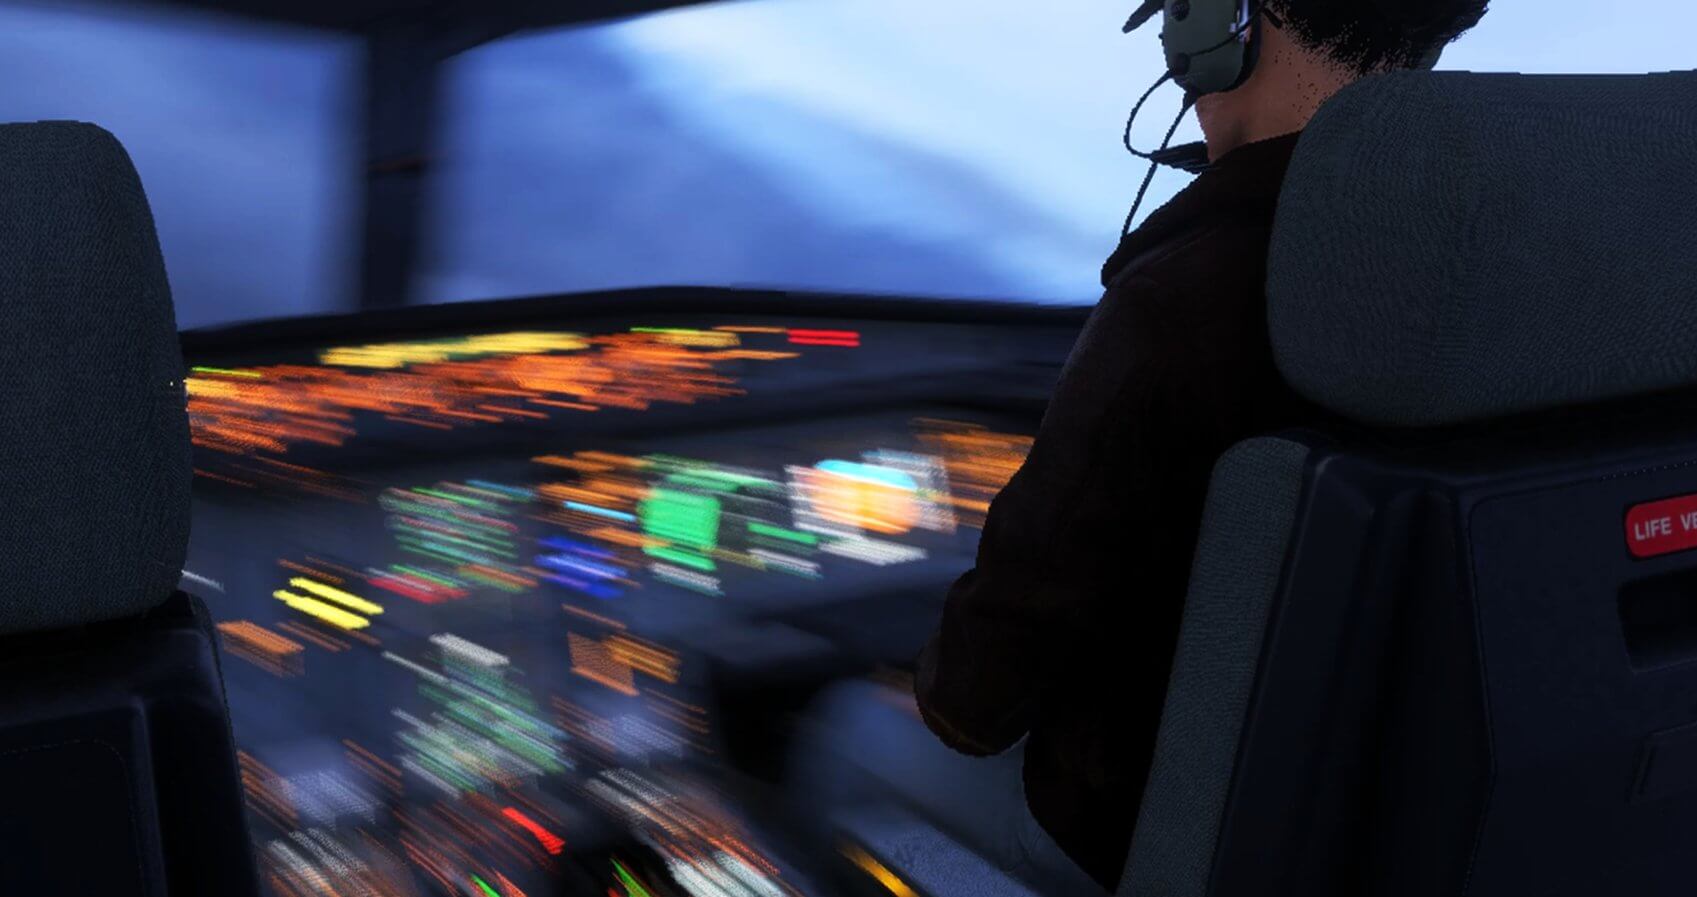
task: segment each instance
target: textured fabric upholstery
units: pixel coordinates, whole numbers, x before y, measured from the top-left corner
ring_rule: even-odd
[[[171,299],[151,214],[136,171],[115,137],[91,124],[56,122],[0,126],[0,317],[5,331],[0,353],[0,633],[50,629],[126,616],[155,607],[173,594],[187,545],[191,470],[182,365]]]
[[[924,894],[939,897],[1044,897],[1008,875],[932,826],[916,817],[888,808],[857,807],[834,813],[831,818],[832,825],[884,866]]]
[[[1280,198],[1269,260],[1270,327],[1278,364],[1291,384],[1308,398],[1364,423],[1397,426],[1440,425],[1697,385],[1697,143],[1697,71],[1640,75],[1543,75],[1402,72],[1368,78],[1341,91],[1322,107],[1299,140]]]
[[[1119,894],[1140,897],[1198,897],[1206,893],[1210,868],[1269,613],[1278,586],[1302,487],[1308,447],[1277,438],[1257,438],[1238,444],[1221,457],[1212,478],[1153,762]]]

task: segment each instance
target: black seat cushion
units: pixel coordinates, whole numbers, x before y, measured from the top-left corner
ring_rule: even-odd
[[[164,601],[176,587],[187,544],[191,463],[182,366],[170,293],[149,207],[130,159],[112,135],[90,124],[58,122],[0,126],[0,320],[4,321],[0,359],[0,608],[0,633],[44,630],[138,614]]]

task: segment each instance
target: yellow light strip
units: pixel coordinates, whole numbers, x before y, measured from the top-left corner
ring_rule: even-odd
[[[444,362],[457,357],[502,356],[585,350],[591,344],[583,335],[572,333],[520,332],[466,337],[462,339],[424,342],[405,342],[334,348],[320,354],[320,363],[328,365],[369,368],[398,368],[413,364]]]
[[[272,594],[291,608],[345,630],[355,630],[364,628],[370,625],[370,621],[364,618],[308,597],[295,594],[286,590],[277,590]]]
[[[383,607],[337,588],[303,577],[297,577],[290,580],[288,584],[311,594],[367,615],[383,614]]]
[[[844,844],[841,852],[857,866],[867,873],[897,897],[917,897],[916,892],[889,870],[863,850],[853,844]]]

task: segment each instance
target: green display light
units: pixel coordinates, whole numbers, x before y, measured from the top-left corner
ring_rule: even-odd
[[[716,569],[716,565],[711,559],[698,554],[673,548],[661,547],[652,547],[645,552],[650,556],[703,572],[712,572]]]
[[[651,897],[650,893],[636,881],[634,877],[615,859],[612,863],[617,876],[631,897]]]
[[[748,524],[748,530],[752,533],[799,544],[811,546],[817,545],[819,538],[815,535],[786,529],[751,520]]]
[[[720,501],[714,497],[661,488],[653,490],[651,496],[639,505],[639,513],[645,533],[672,543],[708,553],[716,548],[721,511]]]

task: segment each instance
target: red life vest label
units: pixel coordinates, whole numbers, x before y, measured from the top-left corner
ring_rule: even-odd
[[[1640,504],[1632,507],[1627,513],[1625,527],[1628,547],[1634,557],[1645,558],[1697,548],[1697,495],[1689,495]]]

